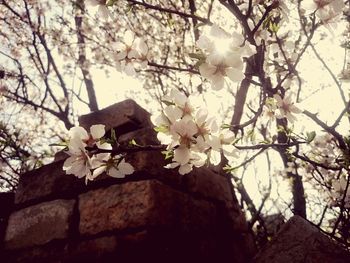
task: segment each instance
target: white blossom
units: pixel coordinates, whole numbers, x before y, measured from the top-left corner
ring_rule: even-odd
[[[208,161],[216,166],[221,161],[221,152],[227,157],[229,156],[236,157],[236,150],[233,144],[236,136],[231,131],[227,130],[220,131],[214,116],[210,116],[207,109],[198,105],[194,106],[192,102],[191,98],[178,91],[173,91],[166,97],[166,101],[171,104],[165,107],[162,113],[156,117],[152,117],[153,122],[157,125],[158,137],[162,144],[167,145],[167,151],[173,152],[172,162],[164,167],[169,168],[174,168],[179,167],[179,173],[184,174],[189,173],[195,167],[201,167]]]
[[[134,171],[131,165],[127,163],[119,156],[116,160],[116,156],[112,158],[110,153],[98,153],[94,154],[89,152],[88,149],[96,146],[97,149],[104,150],[111,150],[112,146],[108,143],[101,140],[105,134],[105,126],[100,124],[90,126],[90,134],[82,127],[74,127],[69,130],[68,154],[71,156],[64,161],[63,169],[68,174],[73,174],[79,178],[85,177],[86,182],[93,180],[98,176],[104,172],[111,176],[120,178],[132,173]]]
[[[226,77],[235,82],[241,81],[244,77],[243,71],[244,71],[243,57],[248,57],[254,54],[254,48],[247,44],[242,35],[235,32],[230,35],[216,25],[213,25],[208,35],[202,34],[197,42],[197,46],[202,49],[206,56],[206,61],[199,66],[200,74],[204,77],[211,81],[212,87],[215,90],[221,90],[224,86]]]
[[[111,166],[107,172],[108,175],[115,178],[123,178],[126,176],[124,175],[129,175],[133,173],[134,171],[134,169],[132,165],[128,163],[127,164],[123,158],[117,165],[113,165],[112,168]]]
[[[339,204],[343,199],[344,197],[344,205],[346,208],[350,208],[350,186],[348,186],[348,180],[344,177],[346,176],[342,176],[338,179],[334,179],[332,182],[332,191],[331,195],[335,202],[335,204]],[[345,192],[346,189],[346,194]]]
[[[91,7],[94,9],[95,16],[100,17],[104,20],[108,20],[111,16],[111,14],[106,5],[106,1],[104,0],[85,0],[85,2],[88,8]]]
[[[283,99],[279,94],[275,94],[274,97],[274,98],[276,101],[277,108],[276,117],[279,118],[285,118],[292,123],[296,120],[296,117],[292,114],[297,114],[302,112],[302,110],[295,106],[294,103],[293,103],[290,95],[285,95]]]

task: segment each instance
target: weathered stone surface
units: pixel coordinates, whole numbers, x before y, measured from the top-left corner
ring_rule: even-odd
[[[165,185],[155,180],[147,180],[149,181],[130,182],[120,185],[113,185],[104,189],[100,189],[88,192],[79,196],[80,223],[79,228],[81,234],[95,234],[106,231],[122,230],[146,226],[167,226],[178,227],[182,229],[190,229],[193,231],[200,229],[208,229],[215,224],[216,211],[214,205],[206,201],[200,200],[193,200],[186,194],[176,191]]]
[[[2,192],[4,193],[0,193],[0,208],[1,206],[0,213],[0,221],[1,219],[2,218],[7,217],[13,208],[14,200],[14,193],[12,192]]]
[[[155,145],[159,144],[159,142],[157,138],[157,134],[154,129],[153,127],[145,127],[147,128],[142,128],[135,131],[132,131],[122,135],[119,138],[119,143],[126,145],[133,139],[140,145]]]
[[[298,216],[294,216],[284,225],[273,240],[260,252],[257,255],[254,262],[259,263],[308,263],[346,263],[350,262],[350,254],[344,250],[338,245],[304,219]]]
[[[97,124],[102,124],[106,125],[106,130],[113,128],[115,128],[117,134],[121,134],[144,127],[151,126],[150,115],[149,113],[132,100],[130,99],[117,103],[106,108],[86,115],[81,116],[79,119],[80,126],[84,127],[85,129],[89,130],[92,125]]]
[[[201,195],[205,197],[223,201],[231,202],[233,198],[229,184],[226,178],[206,168],[194,168],[192,172],[183,176],[178,173],[177,169],[165,169],[166,162],[163,155],[158,151],[141,151],[128,155],[127,159],[133,166],[138,173],[146,173],[168,184],[182,189],[187,192]]]
[[[69,229],[70,221],[73,212],[74,200],[53,200],[55,201],[46,202],[19,210],[11,214],[9,218],[8,225],[5,236],[5,248],[10,249],[21,248],[43,244],[55,239],[62,239],[67,237]]]
[[[60,263],[65,262],[64,257],[67,253],[67,246],[65,242],[53,243],[49,243],[44,245],[27,248],[16,250],[8,250],[3,252],[5,253],[0,254],[1,262],[12,263],[36,263],[40,262],[51,263]]]
[[[62,168],[64,161],[59,161],[51,164],[46,165],[40,168],[21,175],[18,187],[15,196],[15,204],[19,204],[37,199],[44,198],[49,196],[53,199],[64,197],[66,193],[73,193],[85,187],[84,182],[71,175],[66,175]]]
[[[14,193],[12,192],[6,192],[4,193],[0,193],[0,240],[0,250],[2,249],[3,243],[4,235],[7,224],[8,217],[12,210],[14,205]]]
[[[62,150],[57,152],[56,152],[54,156],[54,161],[52,162],[58,162],[66,159],[70,156],[69,155],[66,151]]]
[[[119,244],[118,239],[114,236],[104,236],[106,237],[101,237],[89,240],[80,241],[76,244],[69,245],[69,251],[65,259],[65,262],[106,262],[108,258],[112,257],[112,254],[115,254]]]
[[[233,199],[233,197],[230,186],[227,180],[224,176],[213,172],[209,169],[205,168],[198,168],[200,169],[195,168],[191,173],[185,175],[183,179],[183,183],[185,187],[189,192],[198,193],[206,197],[226,202],[231,202]]]

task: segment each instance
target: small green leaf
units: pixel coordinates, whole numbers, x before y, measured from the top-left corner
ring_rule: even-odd
[[[173,151],[171,150],[167,150],[169,151],[164,151],[160,152],[164,155],[165,155],[165,160],[169,159],[173,157]]]
[[[273,22],[272,21],[269,25],[269,30],[274,33],[278,33],[277,32],[279,28],[278,24]]]
[[[111,132],[111,138],[113,141],[117,141],[117,139],[116,134],[114,129],[112,127]]]
[[[170,101],[165,100],[161,100],[161,102],[165,104],[167,106],[175,105],[176,104]]]
[[[119,0],[108,0],[106,3],[107,8],[109,6],[113,6],[115,3],[116,2]]]
[[[136,139],[133,139],[129,141],[129,145],[134,146],[142,146],[138,144],[135,140]]]
[[[168,131],[168,128],[166,126],[162,125],[163,126],[158,126],[153,129],[157,132],[161,132],[164,133]]]
[[[48,145],[50,146],[56,146],[63,147],[67,147],[67,142],[63,142],[59,143],[54,143]]]
[[[236,171],[238,169],[235,167],[233,167],[229,165],[225,165],[227,166],[223,167],[223,170],[227,173],[232,173]]]
[[[193,53],[189,53],[189,56],[192,58],[200,60],[206,59],[205,58],[203,54]]]
[[[310,132],[307,132],[306,136],[308,137],[306,139],[308,143],[312,142],[315,138],[316,136],[316,132],[314,131]]]
[[[230,129],[231,127],[231,125],[229,124],[222,124],[221,129]]]

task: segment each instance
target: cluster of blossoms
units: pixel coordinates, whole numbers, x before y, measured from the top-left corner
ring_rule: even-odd
[[[307,11],[315,12],[316,16],[321,20],[324,25],[328,25],[331,23],[335,22],[340,16],[345,6],[344,1],[342,0],[305,0],[307,1],[303,1],[303,8]]]
[[[116,68],[120,71],[125,73],[129,76],[135,76],[136,74],[135,69],[144,69],[148,65],[149,55],[149,51],[148,47],[146,43],[142,38],[135,36],[134,31],[126,30],[124,34],[123,39],[114,46],[114,51],[111,55],[113,59],[116,63]],[[102,18],[106,21],[112,16],[107,6],[112,4],[116,1],[96,0],[86,0],[87,5],[92,7],[97,8],[96,15]]]
[[[343,173],[340,174],[338,170],[327,169],[322,167],[317,167],[317,169],[313,166],[308,169],[308,173],[322,175],[328,185],[330,191],[327,192],[328,197],[331,206],[339,206],[341,202],[344,198],[346,208],[350,208],[350,187],[347,186],[347,176]],[[336,141],[334,137],[328,133],[317,136],[315,138],[310,145],[311,148],[308,155],[312,160],[316,162],[321,164],[326,167],[331,167],[335,168],[340,167],[339,163],[343,155],[341,151],[337,145]]]
[[[201,49],[204,54],[204,58],[202,62],[199,66],[199,70],[201,75],[211,81],[212,87],[215,90],[221,90],[224,86],[226,77],[235,82],[241,81],[244,77],[244,62],[243,58],[252,56],[255,52],[253,48],[245,41],[242,35],[234,32],[230,35],[222,29],[217,26],[213,25],[208,34],[202,34],[197,42],[197,46]]]
[[[149,50],[147,45],[143,39],[135,36],[135,34],[131,31],[128,30],[124,33],[124,37],[122,42],[117,43],[116,48],[116,52],[112,54],[113,57],[117,64],[117,69],[125,73],[130,76],[135,76],[136,74],[135,68],[143,69],[147,67],[149,58]]]
[[[333,180],[332,183],[332,187],[331,198],[332,200],[331,205],[337,206],[336,205],[341,205],[342,200],[344,200],[344,207],[346,208],[350,208],[350,186],[348,180],[345,175],[343,175],[337,180]]]
[[[296,120],[296,118],[294,114],[297,114],[302,112],[302,110],[297,107],[293,101],[291,97],[291,94],[286,95],[282,98],[280,94],[276,94],[271,98],[267,99],[264,107],[265,107],[264,115],[270,120],[275,120],[275,118],[281,119],[282,118],[287,118],[288,121],[292,123]]]
[[[189,173],[194,167],[200,167],[209,162],[214,165],[218,165],[221,160],[221,153],[226,157],[233,156],[234,158],[237,154],[235,147],[233,145],[235,138],[234,134],[228,130],[220,130],[214,117],[210,117],[207,110],[196,103],[196,99],[193,95],[188,97],[176,89],[173,89],[168,97],[165,98],[167,105],[159,116],[153,118],[153,122],[157,126],[158,138],[162,144],[167,145],[167,151],[172,157],[172,162],[164,167],[169,168],[174,168],[179,167],[179,173],[183,175]]]
[[[87,7],[92,7],[96,9],[95,12],[96,16],[103,18],[105,20],[106,20],[111,16],[110,12],[107,7],[106,0],[85,0]]]
[[[69,131],[68,154],[71,156],[65,160],[63,167],[67,174],[73,174],[79,178],[85,177],[86,181],[93,180],[99,175],[105,172],[111,177],[122,178],[134,172],[133,168],[130,164],[125,162],[124,158],[120,155],[112,156],[110,152],[102,153],[98,153],[98,149],[103,150],[112,150],[112,146],[103,140],[103,136],[105,135],[105,126],[100,124],[98,125],[94,125],[90,127],[90,134],[82,127],[72,127]],[[94,148],[97,153],[93,154]]]

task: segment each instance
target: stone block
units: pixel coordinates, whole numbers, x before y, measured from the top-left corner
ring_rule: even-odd
[[[3,218],[4,218],[8,216],[12,210],[13,209],[14,199],[14,193],[12,192],[3,192],[1,193],[0,194],[0,208],[1,206],[0,213],[0,222],[2,217]]]
[[[226,202],[231,202],[233,199],[233,194],[231,190],[230,185],[227,179],[223,176],[214,172],[207,168],[203,167],[204,168],[195,168],[191,173],[184,175],[183,180],[183,184],[188,191],[192,193],[196,193],[209,198]]]
[[[0,251],[2,250],[4,235],[6,229],[8,218],[13,209],[14,203],[14,193],[12,192],[3,192],[5,193],[0,193],[0,208],[1,206],[0,213]]]
[[[299,216],[293,216],[287,223],[283,225],[281,229],[273,240],[264,247],[256,256],[254,262],[259,263],[320,263],[318,262],[327,263],[346,263],[350,262],[350,254],[324,234],[320,232],[317,228]]]
[[[167,169],[163,167],[168,163],[164,160],[164,156],[158,151],[141,151],[127,155],[127,161],[131,163],[137,172],[142,173],[146,173],[153,177],[154,177],[165,183],[182,189],[183,191],[200,195],[207,198],[228,202],[232,202],[233,197],[229,183],[225,177],[219,174],[215,173],[209,169],[204,167],[200,168],[194,168],[191,173],[184,175],[180,175],[177,168],[173,169]]]
[[[158,145],[159,143],[158,139],[157,138],[157,134],[154,129],[153,127],[145,127],[147,128],[143,128],[133,131],[129,132],[120,136],[118,142],[124,145],[128,145],[129,141],[133,139],[135,140],[137,144],[142,145]]]
[[[79,241],[75,244],[70,244],[67,255],[64,262],[109,262],[107,259],[111,257],[115,253],[118,248],[119,242],[115,236],[103,236],[105,237],[100,237],[88,240]]]
[[[148,112],[138,105],[135,101],[129,99],[110,106],[104,109],[84,115],[80,116],[79,121],[80,126],[84,127],[85,129],[89,130],[92,125],[97,124],[103,124],[106,126],[106,130],[110,130],[111,128],[115,128],[117,135],[145,127],[151,126],[150,115]]]
[[[27,248],[15,250],[8,250],[3,252],[5,253],[0,254],[1,258],[1,262],[12,263],[36,263],[40,262],[59,263],[65,262],[64,257],[67,253],[67,246],[65,242],[57,242],[53,243],[49,243],[44,245]]]
[[[36,200],[41,200],[49,198],[56,199],[71,195],[72,195],[84,187],[85,187],[84,182],[71,175],[67,175],[62,169],[63,161],[59,161],[44,166],[38,169],[31,171],[20,176],[19,184],[15,196],[15,204],[19,205],[23,203],[29,202],[33,203]]]
[[[5,248],[10,249],[23,248],[48,243],[50,240],[67,238],[71,219],[73,212],[74,200],[53,200],[55,201],[46,202],[22,209],[11,214],[9,218],[5,236]]]
[[[215,225],[216,211],[214,205],[206,201],[200,200],[195,200],[186,194],[176,191],[165,185],[155,180],[150,180],[146,181],[129,182],[119,185],[113,185],[107,188],[90,191],[79,196],[80,225],[79,226],[80,233],[84,235],[91,235],[106,231],[124,230],[138,228],[147,226],[168,227],[177,227],[193,231],[210,229]]]

